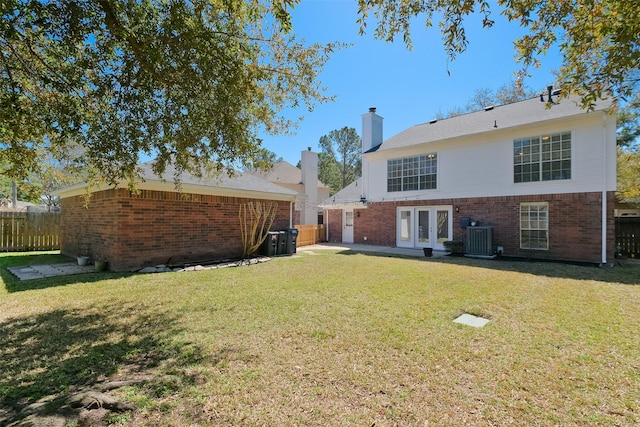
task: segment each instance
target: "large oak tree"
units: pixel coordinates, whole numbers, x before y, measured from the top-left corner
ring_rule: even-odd
[[[218,170],[259,157],[259,132],[289,132],[292,124],[283,114],[283,108],[305,106],[309,109],[327,99],[317,78],[330,52],[338,45],[308,45],[295,37],[289,13],[299,0],[113,0],[7,0],[0,3],[0,163],[11,165],[5,174],[18,181],[39,167],[46,155],[75,166],[89,179],[103,179],[107,182],[136,181],[136,167],[141,153],[157,158],[155,169],[159,174],[170,161],[178,172],[185,170],[197,174],[209,169]],[[531,73],[552,45],[558,45],[564,61],[557,77],[563,94],[580,94],[585,107],[610,91],[617,97],[630,96],[637,81],[640,52],[638,37],[640,10],[636,0],[499,0],[491,5],[485,0],[358,0],[361,29],[374,18],[377,37],[390,41],[399,34],[411,46],[411,22],[419,16],[427,27],[438,23],[446,50],[452,60],[469,44],[464,29],[465,19],[474,17],[490,28],[496,11],[525,28],[526,35],[514,41],[523,74]]]
[[[178,172],[187,171],[198,175],[244,162],[253,163],[260,152],[259,132],[281,133],[290,131],[292,124],[282,113],[284,108],[304,106],[311,110],[317,103],[328,101],[317,77],[334,45],[308,45],[293,34],[289,12],[296,2],[291,0],[57,0],[7,0],[0,3],[0,163],[11,165],[4,173],[19,181],[42,164],[45,157],[51,156],[84,171],[83,179],[135,183],[140,154],[155,158],[155,172],[161,173],[169,161],[175,165]]]
[[[558,72],[557,80],[563,95],[576,94],[581,96],[583,107],[589,107],[596,99],[606,97],[612,93],[616,97],[630,97],[638,80],[637,71],[640,65],[640,44],[638,38],[640,23],[640,8],[637,0],[499,0],[492,2],[485,0],[358,0],[361,31],[365,32],[368,21],[374,20],[376,37],[392,42],[396,36],[402,36],[407,46],[411,47],[412,24],[419,18],[427,28],[437,24],[440,30],[444,46],[450,59],[465,51],[469,41],[465,32],[465,19],[479,19],[484,27],[492,27],[497,12],[510,21],[517,22],[527,33],[514,41],[517,59],[521,64],[520,77],[526,75],[539,66],[545,53],[553,46],[557,46],[562,56],[562,65]]]

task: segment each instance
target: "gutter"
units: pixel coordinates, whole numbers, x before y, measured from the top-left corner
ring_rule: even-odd
[[[608,160],[607,151],[608,144],[607,119],[607,113],[602,111],[603,123],[603,153],[602,157],[603,167],[603,188],[601,196],[602,223],[601,226],[601,264],[607,264],[607,191],[608,175],[607,164]]]

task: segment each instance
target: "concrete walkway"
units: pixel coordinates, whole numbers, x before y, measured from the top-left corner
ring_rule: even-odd
[[[92,265],[80,266],[76,263],[70,261],[69,263],[38,265],[15,267],[10,267],[6,269],[20,280],[29,280],[78,274],[94,272],[96,268]]]
[[[358,252],[370,252],[383,253],[395,255],[409,256],[423,258],[425,257],[424,252],[422,249],[379,246],[373,245],[357,244],[335,243],[320,243],[320,244],[298,247],[296,251],[300,252],[322,250],[348,250]],[[434,250],[432,254],[432,258],[442,257],[448,254],[444,251],[438,251]]]

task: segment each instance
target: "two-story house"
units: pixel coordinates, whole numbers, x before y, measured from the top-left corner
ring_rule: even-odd
[[[414,126],[384,141],[382,119],[373,107],[363,117],[362,178],[324,202],[322,206],[327,212],[328,241],[443,250],[444,241],[463,241],[468,252],[474,252],[478,243],[491,246],[476,253],[489,256],[498,253],[506,256],[604,263],[614,256],[614,194],[616,186],[616,116],[607,112],[610,102],[600,101],[591,112],[581,109],[574,98],[558,100],[557,93],[505,105],[488,107],[480,111]]]

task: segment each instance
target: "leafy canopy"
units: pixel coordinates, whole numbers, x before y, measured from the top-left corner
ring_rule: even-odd
[[[640,206],[640,91],[623,107],[618,111],[617,118],[618,129],[617,130],[617,143],[618,147],[617,160],[617,195],[620,200],[632,204],[636,206]]]
[[[451,109],[445,114],[438,112],[434,118],[440,119],[452,117],[480,110],[492,105],[503,105],[531,98],[536,96],[536,92],[527,89],[527,87],[515,81],[512,81],[507,84],[502,85],[495,91],[489,88],[479,89],[475,91],[473,96],[464,107],[455,107]]]
[[[637,70],[640,63],[640,45],[638,41],[638,29],[640,25],[640,8],[637,1],[623,0],[499,0],[492,2],[485,0],[358,0],[360,31],[364,32],[372,14],[377,21],[374,35],[387,41],[393,41],[397,35],[402,35],[407,47],[411,47],[411,22],[413,18],[420,17],[428,29],[436,21],[441,32],[444,46],[450,60],[465,51],[469,41],[465,33],[464,20],[471,17],[481,20],[484,27],[491,27],[494,22],[492,12],[496,9],[510,21],[518,22],[528,33],[514,41],[518,60],[522,65],[519,75],[519,81],[541,65],[541,58],[552,46],[557,45],[563,57],[563,64],[558,73],[558,82],[564,96],[572,93],[580,96],[584,107],[589,107],[596,99],[608,96],[610,90],[617,97],[627,97],[631,95],[638,80]]]
[[[360,158],[361,150],[361,139],[354,128],[344,127],[340,129],[333,130],[327,135],[322,136],[319,141],[321,152],[319,156],[319,177],[321,181],[330,186],[332,194],[352,183],[361,173],[361,162]]]
[[[146,0],[138,1],[116,0],[9,0],[0,2],[0,162],[10,165],[5,174],[19,181],[39,167],[48,155],[85,172],[82,178],[114,184],[124,180],[133,185],[138,178],[136,167],[141,153],[155,158],[154,171],[161,175],[168,163],[174,163],[177,172],[187,171],[198,176],[260,157],[259,131],[287,133],[293,124],[282,115],[283,108],[303,106],[312,111],[315,105],[328,100],[317,78],[329,55],[339,44],[308,45],[293,34],[288,10],[295,6],[296,0]]]

